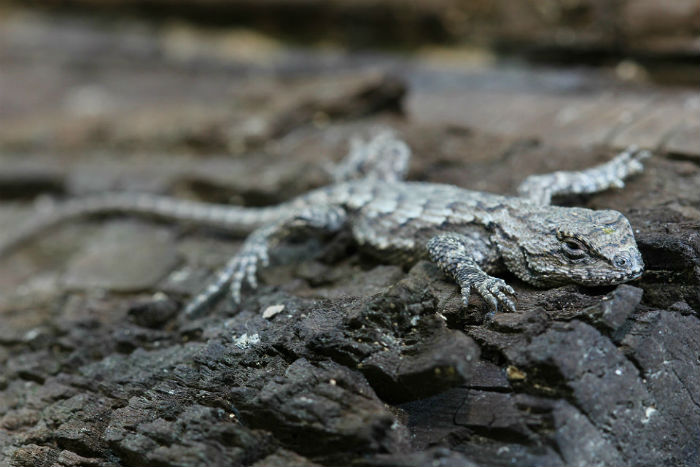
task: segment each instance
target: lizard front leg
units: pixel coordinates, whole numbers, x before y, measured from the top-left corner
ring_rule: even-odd
[[[496,312],[500,306],[515,313],[515,302],[509,297],[515,294],[514,290],[502,280],[491,276],[484,272],[469,252],[472,239],[464,235],[453,233],[446,233],[431,238],[426,245],[430,257],[443,271],[451,276],[461,288],[462,298],[467,305],[472,287],[489,305]]]
[[[530,199],[540,205],[550,205],[552,197],[558,195],[595,193],[612,188],[623,188],[625,179],[635,174],[642,172],[643,168],[642,161],[650,157],[651,153],[646,150],[641,150],[634,147],[629,147],[608,162],[582,171],[560,171],[548,174],[528,176],[518,187],[518,195]]]
[[[277,222],[261,227],[250,234],[237,254],[231,258],[208,287],[189,302],[184,313],[189,316],[196,316],[200,314],[206,305],[213,301],[228,287],[233,303],[239,303],[241,299],[241,290],[245,282],[253,289],[257,287],[257,272],[260,266],[264,267],[269,265],[269,250],[278,242],[292,233],[309,230],[318,230],[333,232],[340,230],[346,222],[346,211],[338,206],[310,206]]]

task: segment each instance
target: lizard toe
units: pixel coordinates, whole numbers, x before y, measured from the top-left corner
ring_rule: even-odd
[[[234,266],[231,282],[229,286],[229,292],[233,303],[238,305],[241,301],[241,292],[246,275],[246,270],[248,262],[247,257],[239,257]]]
[[[260,254],[259,257],[260,264],[264,267],[268,267],[270,265],[270,261],[269,254],[267,250],[268,249],[263,249]]]
[[[471,292],[470,287],[471,286],[465,285],[467,286],[462,286],[461,289],[462,300],[465,305],[468,305]]]
[[[501,308],[515,313],[516,308],[513,300],[508,295],[515,296],[515,291],[506,282],[501,279],[493,278],[489,278],[476,286],[477,290],[481,296],[489,305],[491,309],[495,311]]]
[[[253,289],[257,288],[257,276],[256,278],[257,271],[257,267],[256,262],[258,261],[253,260],[248,263],[245,268],[246,280],[251,288]]]
[[[496,296],[503,307],[506,310],[510,312],[516,312],[516,307],[514,301],[509,298],[508,297],[505,293],[501,292],[497,292]]]
[[[241,295],[242,281],[233,279],[229,287],[229,292],[232,303],[235,305],[239,304],[241,301]]]
[[[201,296],[198,296],[191,300],[186,306],[184,310],[184,315],[191,318],[196,317],[200,315],[202,310],[203,310],[206,299]]]
[[[489,292],[484,293],[480,294],[482,298],[489,306],[492,310],[497,311],[498,307],[498,300],[495,295],[494,295]]]

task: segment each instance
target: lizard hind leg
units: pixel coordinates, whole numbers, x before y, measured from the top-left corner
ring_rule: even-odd
[[[357,137],[352,138],[350,142],[350,150],[347,156],[336,166],[330,169],[335,183],[368,178],[385,181],[399,181],[404,179],[407,173],[411,155],[411,151],[407,144],[396,136],[393,131],[386,129],[380,129],[368,140],[364,140]]]
[[[644,167],[642,162],[652,156],[651,152],[630,146],[608,162],[580,171],[562,171],[546,174],[529,176],[518,186],[518,192],[521,197],[527,198],[540,205],[549,205],[553,196],[575,194],[587,194],[600,192],[612,188],[623,188],[625,179],[643,171]]]
[[[515,294],[514,290],[501,279],[493,277],[484,272],[472,255],[469,246],[474,240],[467,236],[454,233],[447,233],[438,235],[430,239],[426,246],[430,257],[443,271],[451,276],[461,288],[463,302],[467,305],[472,288],[480,295],[493,311],[497,311],[499,306],[511,312],[516,312],[516,307],[512,298]]]
[[[230,259],[212,282],[185,307],[185,314],[190,317],[195,317],[201,314],[209,303],[214,301],[228,289],[233,303],[240,304],[242,287],[246,284],[252,289],[257,288],[257,273],[260,267],[267,267],[270,261],[269,250],[279,241],[293,233],[309,230],[319,230],[331,232],[339,231],[345,224],[346,218],[346,211],[338,206],[326,205],[308,207],[290,215],[279,221],[259,228],[250,234],[237,254]]]

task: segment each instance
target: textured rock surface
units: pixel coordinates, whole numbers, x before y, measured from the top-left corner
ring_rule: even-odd
[[[111,466],[298,465],[418,466],[697,465],[700,461],[700,337],[700,147],[673,143],[679,119],[645,118],[643,111],[629,114],[614,132],[604,132],[594,106],[605,106],[607,92],[616,89],[638,111],[671,96],[673,103],[694,102],[687,91],[649,88],[647,96],[586,73],[424,68],[387,58],[395,73],[367,72],[363,58],[348,56],[326,71],[302,54],[264,65],[212,57],[208,42],[193,39],[194,49],[138,28],[113,54],[100,54],[92,74],[86,72],[87,58],[120,44],[115,35],[81,23],[61,30],[61,22],[35,30],[26,19],[0,31],[14,46],[0,51],[0,77],[24,77],[34,87],[0,79],[0,237],[51,197],[70,196],[108,189],[144,190],[218,202],[258,205],[284,200],[325,182],[324,164],[342,157],[349,137],[378,123],[393,125],[415,150],[410,177],[509,194],[528,173],[585,167],[611,157],[616,134],[635,135],[634,119],[657,151],[644,173],[621,190],[564,202],[622,210],[632,222],[647,268],[642,280],[617,287],[534,289],[508,276],[518,295],[519,313],[487,317],[484,303],[477,296],[464,308],[457,288],[425,260],[407,269],[379,263],[358,251],[347,235],[294,240],[275,250],[274,265],[261,274],[262,287],[237,307],[222,302],[201,319],[186,321],[178,314],[182,304],[240,246],[240,240],[199,229],[124,218],[85,221],[55,229],[0,262],[0,466]],[[487,85],[523,96],[538,93],[551,118],[533,131],[538,120],[525,104],[507,109],[485,98]],[[508,113],[510,124],[490,132],[447,123],[468,123],[480,113],[488,122]],[[443,98],[479,82],[469,96],[482,105],[464,107],[464,100]],[[126,58],[149,58],[148,67],[125,66]],[[79,47],[78,33],[94,39],[88,52]],[[571,125],[555,126],[557,108]],[[188,59],[179,48],[204,51]],[[206,65],[201,75],[190,72],[195,63]],[[38,53],[44,74],[33,69]],[[57,115],[44,112],[63,102]]]

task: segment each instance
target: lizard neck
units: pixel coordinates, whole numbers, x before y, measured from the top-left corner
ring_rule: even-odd
[[[541,278],[533,261],[544,260],[543,256],[533,257],[526,247],[529,242],[548,234],[549,228],[540,221],[543,217],[545,209],[520,200],[513,200],[502,213],[502,218],[494,227],[494,232],[492,236],[492,241],[496,246],[502,262],[509,271],[525,282],[538,287],[552,285]]]

